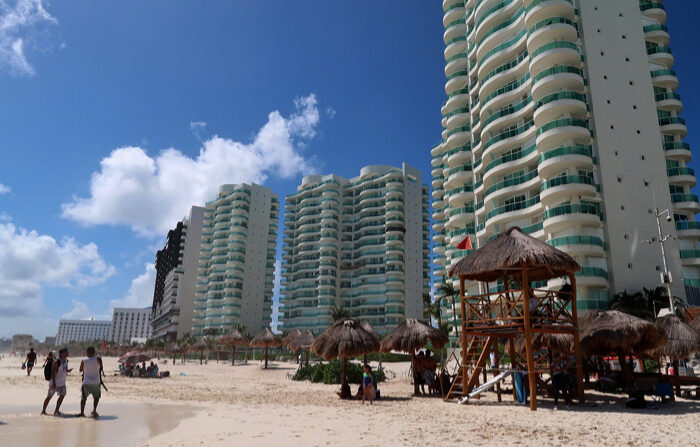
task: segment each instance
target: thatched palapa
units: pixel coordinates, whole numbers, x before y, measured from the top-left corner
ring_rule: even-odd
[[[273,333],[269,328],[265,328],[264,330],[259,333],[251,340],[250,344],[252,347],[265,348],[265,369],[269,368],[268,367],[268,351],[269,347],[282,346],[284,343],[279,335]]]
[[[544,347],[550,351],[566,355],[570,355],[573,351],[572,349],[573,341],[573,334],[569,333],[535,333],[532,338],[532,345],[537,349]],[[514,343],[515,349],[518,351],[525,351],[525,340],[523,336],[515,338]]]
[[[419,320],[410,318],[401,323],[381,341],[381,352],[399,351],[403,352],[412,353],[425,347],[429,341],[437,349],[441,349],[448,341],[448,337],[444,335],[441,331]]]
[[[632,315],[613,310],[604,311],[591,310],[580,321],[579,325],[580,331],[580,342],[582,350],[588,355],[602,355],[615,354],[619,352],[628,353],[641,353],[655,349],[667,341],[666,333],[660,326]]]
[[[700,350],[700,333],[675,315],[668,315],[658,318],[657,324],[665,330],[668,339],[667,342],[653,350],[650,354],[657,357],[666,356],[675,359],[682,359],[687,357],[691,354]]]
[[[199,351],[200,353],[200,366],[203,362],[203,351],[209,348],[208,344],[204,338],[201,338],[189,348],[193,350],[194,351]]]
[[[698,331],[700,331],[700,316],[697,316],[690,324],[690,326]]]
[[[248,343],[248,339],[237,329],[233,328],[230,332],[220,337],[217,342],[231,347],[231,362],[233,366],[235,362],[235,356],[236,346],[240,345],[244,345]]]
[[[309,360],[309,351],[315,339],[314,335],[310,330],[306,330],[299,335],[294,338],[288,346],[291,351],[296,352],[300,350],[306,351],[306,357],[305,362],[308,366]]]
[[[284,345],[286,345],[291,350],[290,345],[293,340],[298,336],[303,334],[303,331],[300,329],[294,329],[288,334],[284,337],[282,338]]]
[[[512,227],[503,231],[494,239],[462,259],[449,272],[449,276],[485,282],[492,282],[506,275],[514,275],[519,276],[523,261],[527,267],[527,276],[529,281],[540,281],[565,276],[580,270],[578,263],[569,255],[545,243],[522,232],[519,227]]]

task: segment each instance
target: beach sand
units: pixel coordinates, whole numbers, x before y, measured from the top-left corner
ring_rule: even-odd
[[[263,370],[258,362],[233,366],[213,361],[201,366],[196,362],[161,365],[161,370],[169,370],[172,377],[160,380],[108,376],[105,382],[109,389],[100,403],[100,413],[105,420],[77,419],[67,420],[38,415],[48,385],[39,369],[29,379],[19,367],[21,359],[0,360],[0,445],[20,445],[20,427],[34,426],[76,441],[72,446],[95,446],[84,432],[95,429],[89,424],[104,424],[103,434],[113,430],[112,437],[118,441],[125,427],[131,427],[130,434],[139,433],[139,441],[119,445],[176,446],[219,446],[239,444],[249,446],[378,446],[385,447],[415,445],[438,446],[471,445],[530,446],[567,445],[586,446],[613,445],[646,446],[665,444],[683,446],[698,445],[700,437],[700,402],[681,399],[655,408],[632,410],[625,408],[623,396],[588,393],[589,403],[554,412],[552,399],[541,399],[538,412],[513,404],[512,396],[504,395],[503,403],[498,404],[494,393],[486,393],[482,399],[464,406],[432,397],[412,397],[407,363],[384,363],[390,379],[380,385],[382,399],[372,406],[356,401],[340,401],[335,394],[339,386],[292,381],[286,377],[297,369],[294,363],[272,362],[270,370]],[[71,363],[76,369],[68,379],[68,394],[62,408],[64,412],[78,413],[79,397],[78,359]],[[106,372],[117,368],[116,358],[105,358]],[[37,437],[37,445],[52,445]]]

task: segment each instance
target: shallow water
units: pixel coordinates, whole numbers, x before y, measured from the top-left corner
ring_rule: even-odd
[[[118,403],[106,403],[98,408],[100,415],[97,419],[76,417],[77,411],[73,414],[67,413],[60,417],[48,416],[39,416],[37,407],[0,405],[0,446],[23,446],[82,447],[138,446],[158,435],[174,429],[180,421],[194,415],[193,408],[185,406],[136,403],[132,404]],[[85,410],[92,409],[90,400]],[[53,410],[53,401],[49,406],[49,410]],[[64,411],[75,410],[66,407]]]

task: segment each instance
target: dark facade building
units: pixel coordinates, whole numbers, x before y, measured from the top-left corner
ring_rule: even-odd
[[[181,263],[182,251],[184,248],[184,223],[181,221],[177,223],[176,227],[168,232],[166,244],[163,249],[159,250],[156,255],[155,262],[156,275],[152,308],[152,312],[159,308],[164,296],[165,282],[167,274]]]

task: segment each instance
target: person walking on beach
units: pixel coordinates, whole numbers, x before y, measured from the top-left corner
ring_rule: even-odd
[[[93,400],[93,409],[91,416],[96,418],[99,416],[96,410],[101,396],[101,375],[102,363],[101,359],[95,357],[96,352],[94,347],[91,346],[86,349],[86,357],[81,362],[79,369],[83,374],[81,393],[80,412],[79,417],[85,417],[84,410],[88,396],[92,394]]]
[[[59,358],[54,361],[52,367],[51,378],[49,382],[49,387],[48,394],[44,402],[41,414],[43,415],[47,414],[46,409],[54,394],[59,394],[54,413],[55,417],[61,415],[60,411],[60,407],[66,395],[66,375],[73,370],[68,368],[68,348],[63,348],[59,350]]]
[[[558,355],[552,365],[552,381],[554,389],[554,410],[558,409],[559,392],[561,391],[565,400],[565,404],[567,409],[569,408],[570,399],[569,398],[569,385],[570,383],[567,371],[567,362],[563,356]]]
[[[25,363],[26,361],[27,376],[30,376],[31,372],[36,361],[37,355],[35,351],[34,353],[34,348],[30,348],[30,350],[26,357]]]
[[[374,404],[373,403],[374,379],[370,368],[368,364],[364,364],[363,381],[363,393],[362,402],[364,405],[365,400],[369,400],[370,404]]]

